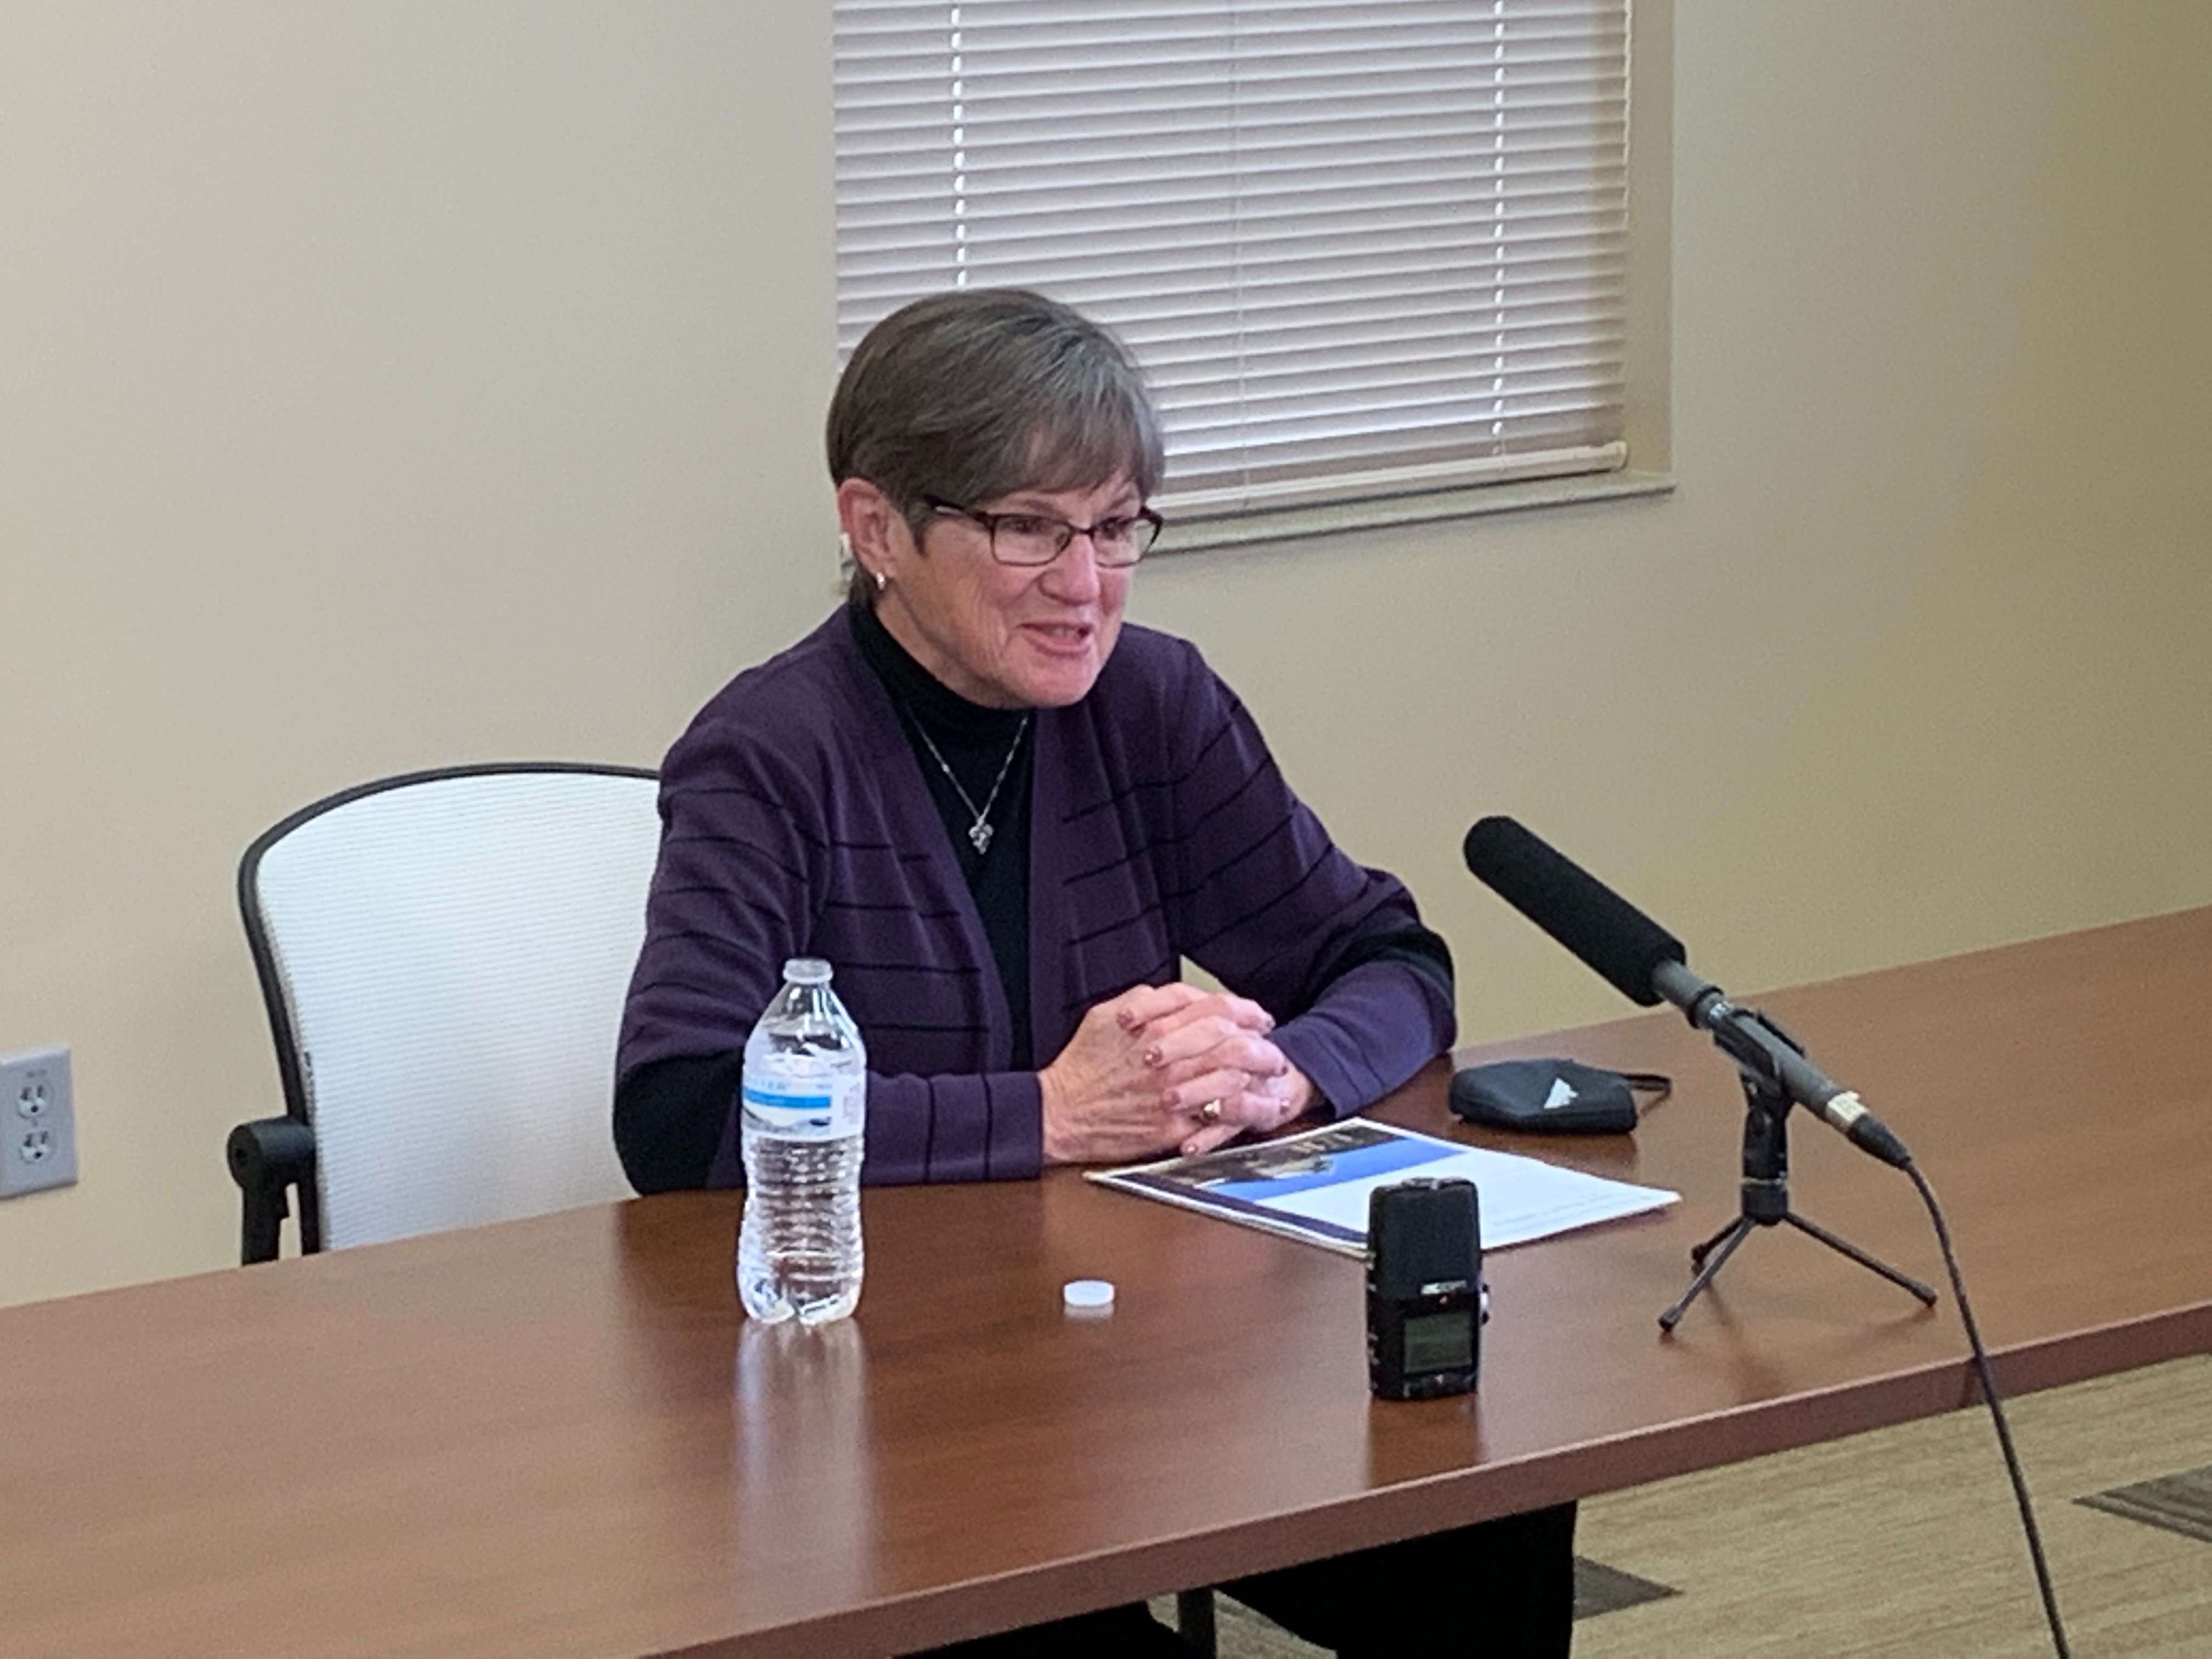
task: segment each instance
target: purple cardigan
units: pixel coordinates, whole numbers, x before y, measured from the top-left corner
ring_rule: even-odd
[[[792,956],[825,957],[871,1055],[864,1180],[900,1182],[1030,1177],[1042,1164],[1038,1075],[1010,1069],[1012,1036],[1004,990],[969,890],[890,698],[837,613],[792,648],[736,678],[703,708],[665,760],[660,790],[662,844],[618,1048],[621,1074],[658,1060],[740,1049]],[[1358,1110],[1395,1086],[1454,1040],[1454,1012],[1439,990],[1401,961],[1371,960],[1331,981],[1328,965],[1360,940],[1418,923],[1412,897],[1393,877],[1355,865],[1287,788],[1249,714],[1187,641],[1129,624],[1089,696],[1071,708],[1038,711],[1031,797],[1030,976],[1035,1054],[1056,1055],[1089,1007],[1140,982],[1170,982],[1186,957],[1277,1016],[1274,1041],[1340,1115]],[[734,1186],[742,1176],[733,1099],[708,1184]]]

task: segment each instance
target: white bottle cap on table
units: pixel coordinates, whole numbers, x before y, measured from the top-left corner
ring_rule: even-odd
[[[1063,1286],[1063,1303],[1067,1309],[1086,1311],[1095,1311],[1109,1308],[1113,1305],[1115,1291],[1111,1281],[1085,1279],[1069,1281]]]

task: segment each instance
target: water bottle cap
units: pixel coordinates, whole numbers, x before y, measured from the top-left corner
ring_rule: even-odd
[[[810,985],[830,983],[833,975],[832,966],[827,961],[817,958],[796,957],[787,960],[782,969],[786,982]]]
[[[1115,1299],[1115,1286],[1110,1281],[1087,1279],[1067,1281],[1063,1287],[1064,1305],[1071,1310],[1092,1310],[1110,1308]]]

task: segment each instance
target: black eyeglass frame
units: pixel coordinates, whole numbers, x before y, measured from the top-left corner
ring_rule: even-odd
[[[1093,556],[1102,568],[1129,568],[1139,562],[1156,543],[1166,526],[1164,517],[1152,508],[1142,507],[1124,517],[1128,523],[1149,525],[1152,532],[1133,556],[1124,561],[1106,557],[1095,533],[1115,519],[1110,519],[1079,526],[1046,514],[1022,512],[1000,514],[986,512],[932,495],[923,495],[922,503],[936,514],[957,517],[986,530],[991,553],[995,562],[1015,568],[1041,568],[1051,564],[1065,553],[1079,533],[1092,538]],[[1000,524],[1015,520],[1026,520],[1055,526],[1060,532],[1057,544],[1050,556],[1039,561],[1006,558],[999,550],[997,538]]]

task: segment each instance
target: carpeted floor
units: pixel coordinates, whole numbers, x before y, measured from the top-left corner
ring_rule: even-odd
[[[1987,1413],[1979,1408],[1593,1499],[1584,1504],[1578,1540],[1577,1659],[2029,1659],[2051,1651],[2017,1516]],[[2018,1399],[2010,1408],[2075,1659],[2212,1659],[2212,1357],[2203,1356]],[[1224,1598],[1216,1598],[1222,1659],[1310,1659],[1317,1651]]]

